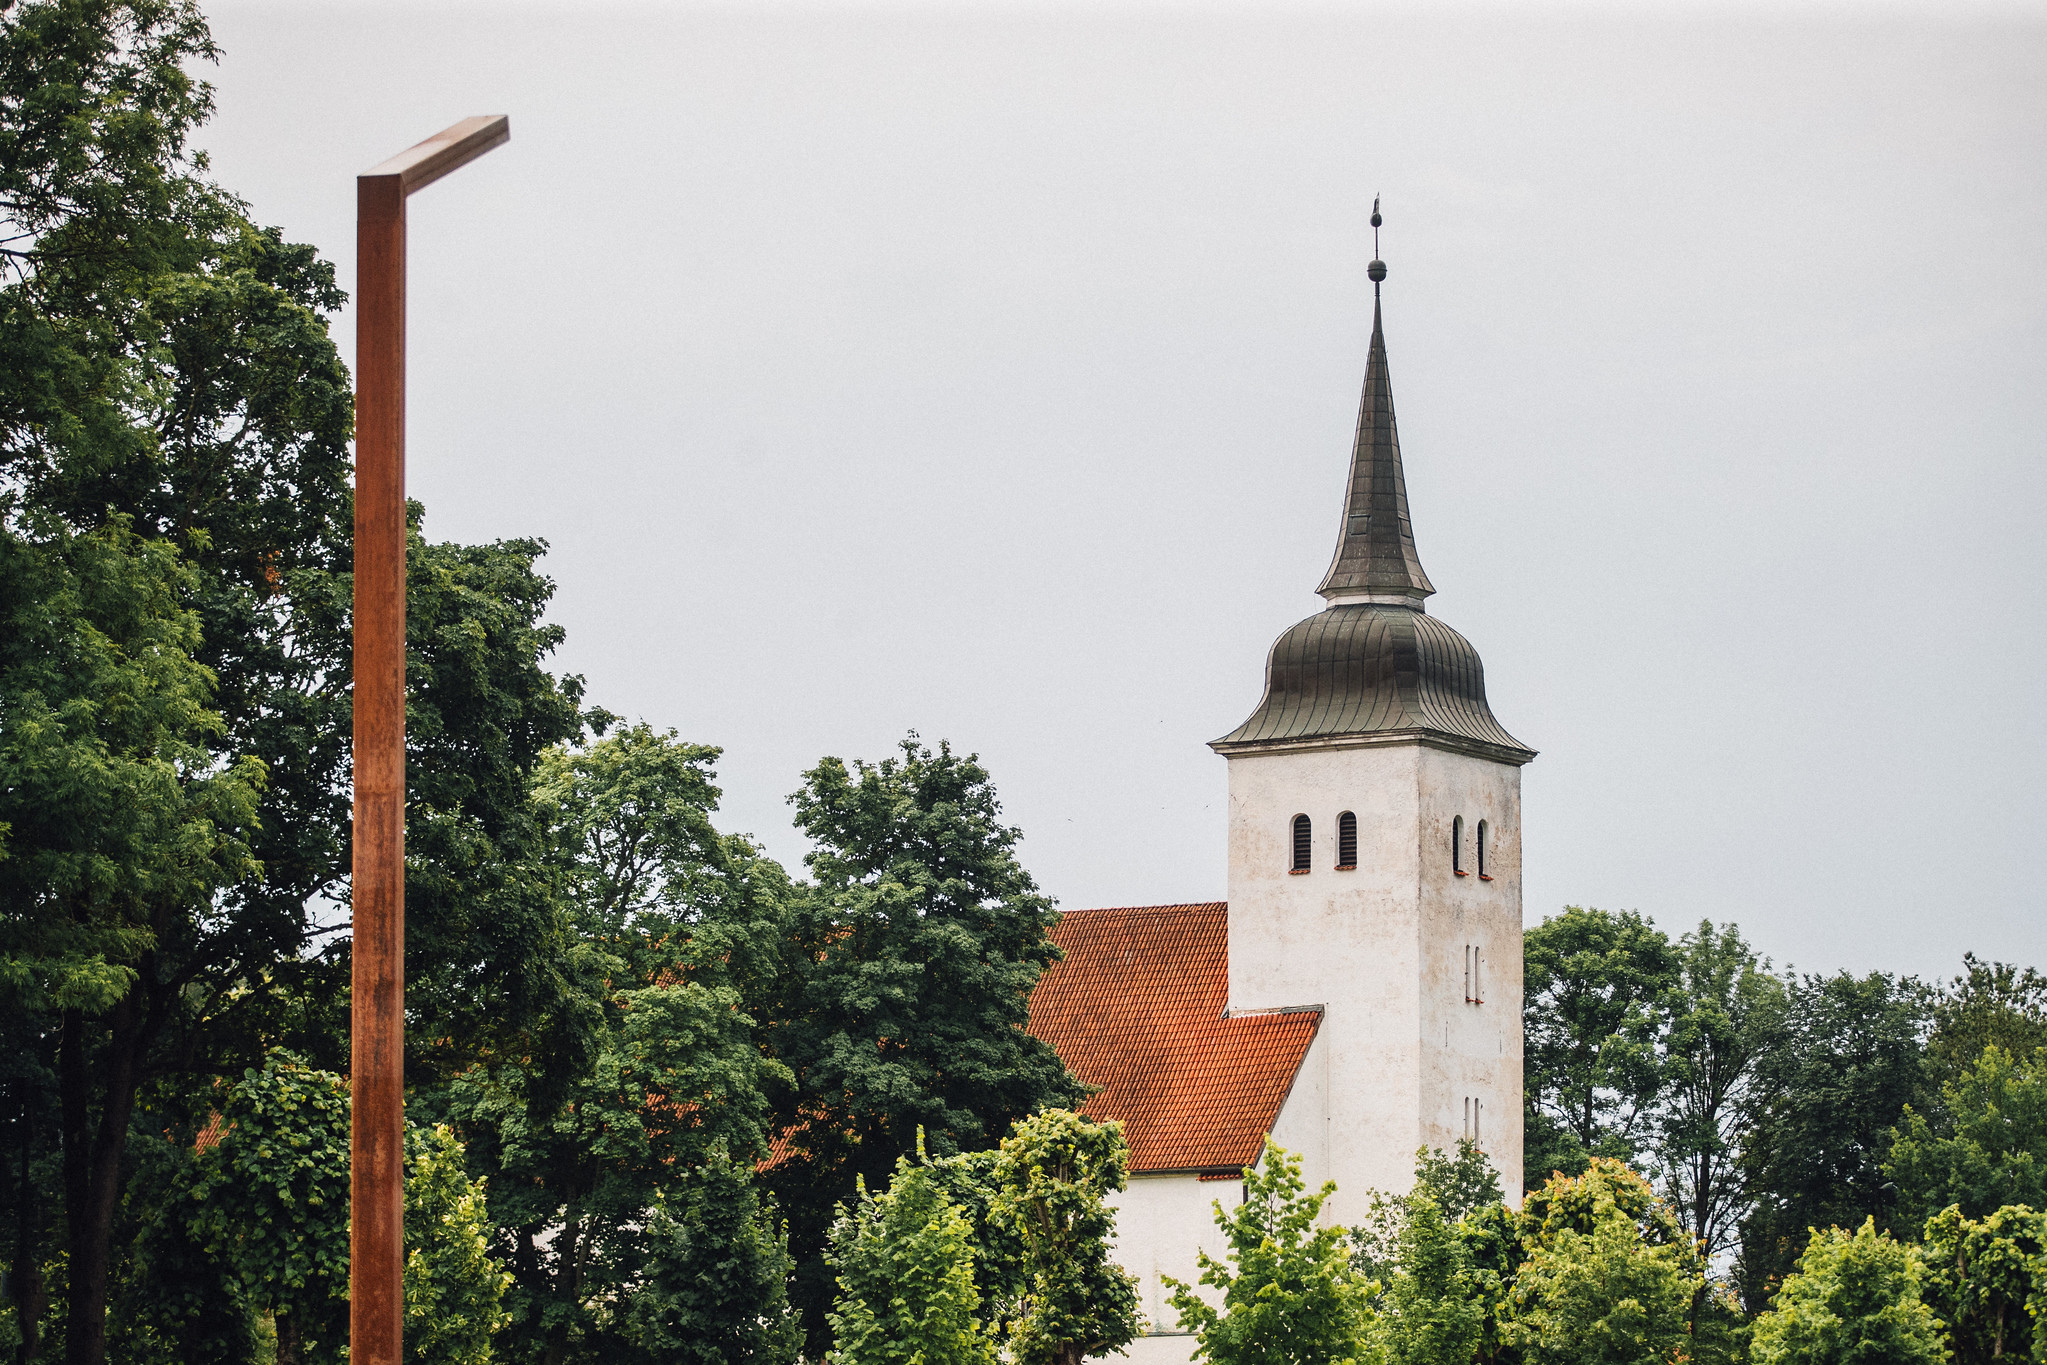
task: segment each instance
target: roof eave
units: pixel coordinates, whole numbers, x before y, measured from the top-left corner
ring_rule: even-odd
[[[1209,748],[1227,758],[1266,753],[1369,748],[1413,744],[1521,767],[1534,759],[1540,752],[1427,729],[1405,729],[1359,733],[1292,737],[1281,739],[1229,741],[1228,737],[1209,742]]]

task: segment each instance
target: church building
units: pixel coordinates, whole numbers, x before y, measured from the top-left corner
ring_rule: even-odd
[[[1149,1331],[1127,1351],[1141,1365],[1189,1360],[1195,1342],[1180,1331],[1159,1277],[1197,1281],[1196,1248],[1223,1253],[1210,1203],[1236,1204],[1267,1137],[1301,1156],[1310,1188],[1337,1181],[1325,1220],[1360,1222],[1371,1190],[1405,1191],[1418,1149],[1474,1139],[1518,1201],[1522,1161],[1521,767],[1536,756],[1493,718],[1476,649],[1425,609],[1433,588],[1418,558],[1410,521],[1377,294],[1385,265],[1373,260],[1374,321],[1336,552],[1317,590],[1327,605],[1280,635],[1269,654],[1264,695],[1246,721],[1209,745],[1228,761],[1228,902],[1067,911],[1052,933],[1067,956],[1046,972],[1031,998],[1029,1031],[1051,1044],[1076,1076],[1098,1088],[1085,1112],[1125,1124],[1132,1179],[1118,1202],[1117,1259],[1136,1276]]]

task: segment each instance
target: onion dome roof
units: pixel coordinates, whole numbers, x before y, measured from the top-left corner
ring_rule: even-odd
[[[1415,608],[1390,604],[1335,605],[1289,628],[1275,643],[1269,656],[1265,697],[1244,724],[1211,744],[1221,753],[1326,745],[1351,740],[1430,739],[1518,766],[1535,755],[1499,724],[1486,701],[1482,663],[1475,648],[1456,630]]]

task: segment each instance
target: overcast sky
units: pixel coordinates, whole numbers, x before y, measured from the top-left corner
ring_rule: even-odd
[[[1384,195],[1387,335],[1417,540],[1441,616],[1478,646],[1497,717],[1541,756],[1524,771],[1526,907],[1531,923],[1567,903],[1639,909],[1669,928],[1731,918],[1781,964],[1951,974],[1964,950],[2047,965],[2047,460],[2047,8],[1433,7],[455,7],[216,3],[219,117],[203,138],[222,180],[353,278],[353,175],[465,114],[509,112],[514,141],[412,201],[410,479],[435,539],[547,538],[566,669],[586,675],[593,702],[723,747],[724,820],[794,865],[804,851],[784,799],[819,755],[880,757],[909,729],[978,752],[993,771],[1030,868],[1065,908],[1220,898],[1225,890],[1225,762],[1205,748],[1255,706],[1271,639],[1321,606],[1369,331],[1369,203]]]

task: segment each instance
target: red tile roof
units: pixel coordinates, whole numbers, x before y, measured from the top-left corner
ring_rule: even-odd
[[[1255,1163],[1320,1022],[1320,1009],[1224,1017],[1228,986],[1226,905],[1210,903],[1067,912],[1050,932],[1067,957],[1044,973],[1031,996],[1028,1029],[1052,1046],[1075,1076],[1102,1089],[1083,1106],[1090,1118],[1123,1120],[1134,1172],[1235,1171]]]

